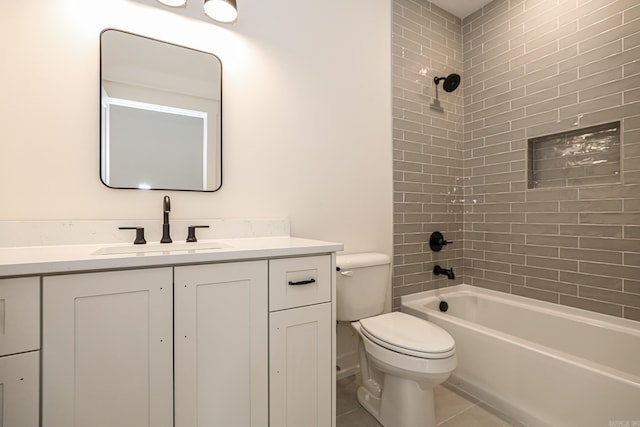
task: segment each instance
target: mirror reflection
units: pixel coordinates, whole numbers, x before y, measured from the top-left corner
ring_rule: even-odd
[[[163,42],[121,31],[109,29],[101,33],[101,180],[110,188],[215,191],[221,187],[221,63],[215,55]]]

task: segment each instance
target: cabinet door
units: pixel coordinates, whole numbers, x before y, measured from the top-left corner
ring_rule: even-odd
[[[150,269],[45,277],[43,283],[42,403],[42,427],[169,427],[173,426],[172,373],[172,268]]]
[[[30,277],[28,278],[6,279],[0,280],[0,355],[19,353],[38,349],[40,345],[40,281],[38,277]]]
[[[0,357],[0,426],[7,427],[37,427],[39,422],[39,351],[35,351],[22,354]]]
[[[175,403],[176,427],[264,427],[268,426],[267,303],[267,261],[251,261],[175,268],[174,296],[175,300]]]
[[[332,341],[331,302],[305,307],[270,313],[270,359],[270,425],[277,427],[330,427],[332,423]]]

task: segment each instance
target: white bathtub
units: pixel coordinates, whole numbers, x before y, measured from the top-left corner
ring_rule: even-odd
[[[451,287],[402,297],[402,311],[428,320],[441,326],[451,334],[456,342],[458,366],[449,381],[505,413],[531,426],[556,427],[640,427],[640,323],[628,320],[465,285]],[[448,312],[442,312],[437,308],[442,300],[448,302]]]

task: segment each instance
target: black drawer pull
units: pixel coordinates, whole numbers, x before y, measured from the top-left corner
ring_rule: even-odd
[[[295,282],[289,281],[288,284],[292,286],[303,285],[311,284],[316,282],[316,280],[312,278],[313,279],[299,281]]]

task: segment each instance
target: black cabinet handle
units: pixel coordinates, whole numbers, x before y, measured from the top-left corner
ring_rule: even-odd
[[[316,280],[312,278],[312,279],[294,282],[293,281],[289,281],[288,284],[292,286],[303,285],[311,284],[316,282]]]

